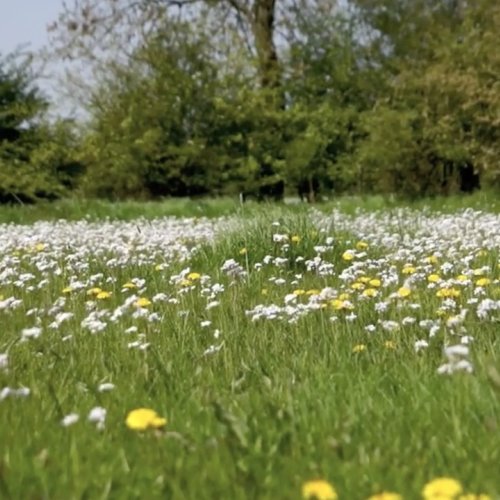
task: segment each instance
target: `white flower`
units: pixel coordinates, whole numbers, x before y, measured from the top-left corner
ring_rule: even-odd
[[[425,340],[416,340],[414,344],[414,348],[416,352],[420,352],[421,350],[426,349],[429,345],[427,341]]]
[[[75,413],[71,413],[65,416],[64,416],[62,420],[61,421],[61,425],[65,427],[68,427],[77,423],[79,419],[79,415]]]
[[[101,383],[98,387],[98,392],[108,392],[113,390],[114,388],[115,390],[115,385],[111,383],[107,382],[108,383]]]
[[[87,419],[90,422],[95,423],[98,429],[101,430],[104,428],[105,421],[107,413],[107,410],[102,407],[98,406],[93,408],[92,408],[89,413]]]
[[[35,339],[39,337],[40,336],[42,332],[42,328],[38,327],[32,327],[30,328],[26,328],[22,330],[21,335],[21,340],[24,341],[31,339]]]
[[[0,353],[0,369],[2,370],[6,370],[8,367],[8,361],[9,363],[8,354],[6,353]]]

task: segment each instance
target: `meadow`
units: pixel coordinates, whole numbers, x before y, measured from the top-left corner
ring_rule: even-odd
[[[240,206],[233,201],[151,204],[60,203],[40,207],[0,208],[0,499],[257,499],[484,500],[500,498],[500,254],[500,209],[496,200],[479,196],[404,205],[381,199],[343,199],[315,206]]]

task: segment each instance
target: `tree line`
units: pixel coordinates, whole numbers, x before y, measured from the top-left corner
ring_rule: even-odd
[[[500,5],[494,0],[348,0],[82,0],[68,3],[50,28],[51,43],[44,55],[54,61],[71,61],[64,89],[74,95],[86,115],[80,120],[49,119],[50,104],[37,86],[29,63],[11,55],[0,59],[0,202],[25,202],[69,196],[152,199],[169,196],[216,196],[243,193],[244,197],[280,199],[287,190],[312,202],[323,194],[358,193],[389,193],[409,197],[456,193],[500,185]]]

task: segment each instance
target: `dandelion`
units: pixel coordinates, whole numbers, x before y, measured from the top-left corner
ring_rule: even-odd
[[[112,293],[107,291],[101,291],[94,297],[99,300],[103,300],[107,299],[111,297]]]
[[[291,242],[297,244],[301,241],[301,237],[298,235],[293,235],[291,238]]]
[[[144,431],[148,429],[158,429],[162,428],[167,424],[167,420],[164,418],[159,416],[154,410],[145,408],[139,408],[129,412],[126,418],[126,424],[128,428],[137,431]]]
[[[195,281],[200,279],[201,278],[201,274],[197,272],[192,272],[187,275],[187,279],[191,281]]]
[[[353,353],[359,353],[365,351],[367,348],[368,347],[364,344],[358,344],[354,346],[352,350]]]
[[[452,500],[462,493],[462,485],[455,479],[447,477],[440,477],[428,482],[423,489],[422,493],[424,500]]]
[[[361,251],[364,250],[365,250],[369,247],[368,243],[367,243],[363,241],[358,241],[356,244],[356,248]]]
[[[402,500],[403,498],[400,494],[391,492],[381,492],[383,493],[376,494],[369,497],[368,500]]]
[[[140,308],[144,308],[150,306],[152,302],[147,298],[145,297],[140,297],[139,299],[134,302],[134,306]]]
[[[491,280],[488,278],[483,278],[485,277],[481,278],[476,281],[476,285],[480,287],[483,287],[488,285],[491,284]]]
[[[454,288],[445,288],[447,287],[439,289],[436,293],[437,298],[456,298],[460,296],[461,295],[460,291]]]
[[[124,289],[136,289],[137,287],[137,285],[135,283],[131,282],[127,282],[121,287]]]
[[[332,485],[328,482],[324,480],[313,480],[307,482],[303,484],[302,489],[302,495],[303,499],[308,500],[337,500],[338,496],[336,491]]]
[[[411,291],[410,288],[406,287],[402,287],[398,289],[397,294],[400,298],[406,298],[410,296],[411,295]]]
[[[370,279],[368,283],[371,287],[376,288],[380,287],[381,285],[381,280],[377,278],[373,278],[375,279]]]
[[[245,248],[241,248],[239,251],[239,254],[242,255],[246,255],[247,253],[247,248],[243,247]]]
[[[384,347],[389,350],[395,350],[396,348],[396,344],[394,341],[390,340],[386,340],[384,343]]]
[[[350,260],[351,262],[354,258],[354,253],[350,250],[346,250],[342,255],[342,259],[349,262]]]
[[[437,274],[430,274],[427,279],[429,283],[436,283],[440,281],[441,279],[441,277]]]
[[[410,275],[415,273],[416,272],[416,268],[413,266],[409,265],[405,265],[402,270],[402,273],[406,275]]]

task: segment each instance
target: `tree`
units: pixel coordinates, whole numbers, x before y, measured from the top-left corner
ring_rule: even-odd
[[[15,53],[0,59],[0,203],[10,202],[19,203],[32,202],[40,198],[52,199],[63,194],[65,188],[74,187],[74,180],[79,171],[70,158],[74,143],[69,140],[71,129],[66,125],[52,124],[45,120],[45,114],[48,108],[48,102],[35,84],[29,59],[20,59],[19,55]]]

